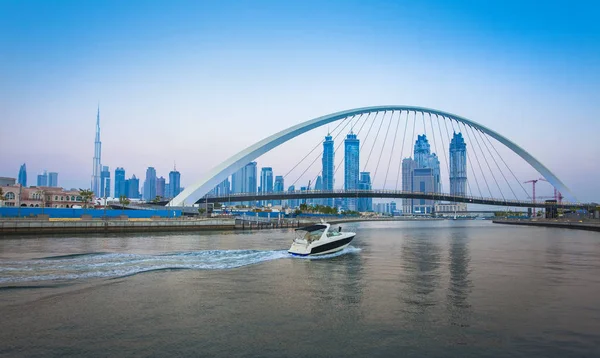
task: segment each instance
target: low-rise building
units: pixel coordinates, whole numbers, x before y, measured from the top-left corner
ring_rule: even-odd
[[[4,206],[9,207],[41,207],[64,208],[71,208],[74,206],[81,206],[84,204],[81,196],[78,190],[67,190],[57,187],[26,187],[16,184],[17,185],[2,186],[4,201]]]

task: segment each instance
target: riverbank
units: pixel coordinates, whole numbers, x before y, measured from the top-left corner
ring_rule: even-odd
[[[600,232],[600,221],[570,221],[566,220],[544,219],[498,219],[491,222],[498,224],[520,225],[562,228],[592,231]]]
[[[72,219],[56,220],[22,219],[0,220],[0,235],[23,235],[87,233],[93,234],[102,233],[129,232],[145,232],[178,231],[217,230],[235,230],[235,219],[231,218],[209,218],[207,219],[144,219],[100,220],[82,220]]]

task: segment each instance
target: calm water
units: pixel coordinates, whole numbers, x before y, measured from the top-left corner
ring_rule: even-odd
[[[16,238],[0,238],[0,356],[211,356],[234,357],[396,356],[501,357],[600,357],[600,234],[560,229],[503,226],[481,221],[438,221],[428,222],[366,223],[344,226],[359,233],[348,250],[321,259],[291,258],[286,251],[294,234],[290,231],[269,231],[199,234]]]

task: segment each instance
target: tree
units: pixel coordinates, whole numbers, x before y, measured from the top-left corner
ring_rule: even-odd
[[[205,208],[199,208],[198,211],[200,215],[205,215],[203,214],[207,211],[206,210]]]
[[[82,198],[82,200],[84,204],[84,208],[87,208],[88,204],[88,203],[92,201],[94,197],[94,193],[92,190],[86,189],[81,189],[80,187],[79,192],[79,194]]]
[[[122,215],[124,210],[124,206],[125,206],[130,204],[130,200],[124,195],[121,195],[119,198],[119,203],[121,204],[122,210]]]
[[[161,197],[157,195],[152,201],[152,202],[156,204],[160,202],[162,198]]]

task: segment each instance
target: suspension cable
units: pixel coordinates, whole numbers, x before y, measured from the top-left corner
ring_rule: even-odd
[[[474,150],[475,158],[477,162],[487,188],[490,194],[490,197],[493,197],[493,195],[490,188],[479,160],[478,157],[477,152],[474,147]],[[464,128],[465,128],[465,132],[467,135],[469,139],[469,142],[474,143],[471,139],[469,132],[468,132],[466,124],[462,123]]]
[[[378,128],[374,142],[372,147],[367,158],[367,160],[363,168],[363,172],[366,171],[366,168],[370,160],[370,158],[376,143],[377,143],[377,139],[380,132],[382,126],[385,120],[385,116],[387,112],[388,111],[384,111],[384,113],[382,117],[382,120]]]
[[[374,183],[382,155],[385,148],[385,146],[393,118],[394,114],[394,110],[393,112],[392,110],[389,122],[383,144],[381,150],[374,173],[371,183]],[[385,182],[384,185],[385,187]]]
[[[506,200],[499,184],[495,177],[495,176],[487,159],[487,157],[483,151],[476,134],[475,135],[474,130],[472,126],[471,128],[472,133],[473,131],[473,137],[474,137],[477,144],[477,145],[482,153],[485,162],[488,168],[489,169],[493,179],[497,186],[504,201],[506,201]],[[494,195],[490,196],[493,197],[493,196]]]
[[[400,122],[402,111],[399,111],[399,113],[396,127],[392,146],[391,151],[390,157],[389,159],[385,177],[384,180],[383,188],[385,191],[385,187],[386,185],[388,176],[393,156],[397,134]],[[392,116],[393,118],[393,113]]]
[[[490,149],[487,144],[484,138],[485,137],[479,129],[475,132],[478,134],[487,150],[499,171],[502,176],[507,184],[509,188],[516,200],[518,200],[518,199],[508,180],[507,179],[499,165]]]
[[[404,131],[403,136],[401,151],[400,158],[400,164],[399,162],[397,177],[395,187],[395,191],[397,191],[398,184],[401,173],[401,169],[403,160],[403,154],[405,142],[406,133],[407,129],[410,112],[411,111],[407,111],[407,113]],[[402,112],[401,114],[400,112],[399,121],[400,121]]]
[[[531,199],[531,197],[520,181],[518,179],[510,167],[504,160],[502,156],[495,147],[493,143],[489,138],[489,136],[484,136],[488,141],[494,150],[500,158],[504,164],[510,172],[514,178],[523,190],[528,198]]]
[[[303,158],[290,170],[284,175],[284,179],[311,154],[322,144],[322,140],[319,140],[319,143]],[[338,125],[334,128],[333,132],[335,132],[340,125],[350,118],[351,117],[346,117],[346,118],[338,123]]]

